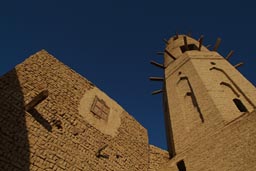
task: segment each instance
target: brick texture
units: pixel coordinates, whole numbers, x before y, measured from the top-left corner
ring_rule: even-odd
[[[244,115],[237,120],[229,124],[222,129],[212,133],[197,141],[190,145],[190,147],[184,152],[177,155],[159,169],[159,171],[179,171],[177,167],[177,161],[184,160],[186,167],[188,171],[243,171],[252,171],[256,170],[256,132],[255,128],[256,124],[256,112],[252,112]]]
[[[4,75],[0,79],[0,170],[17,171],[63,170],[76,171],[176,171],[199,171],[252,171],[256,170],[256,88],[238,72],[231,64],[215,51],[209,51],[204,45],[199,52],[199,42],[189,37],[185,38],[183,34],[170,39],[166,47],[164,57],[165,75],[163,100],[168,148],[168,152],[149,144],[147,130],[142,126],[117,103],[93,84],[43,50],[31,56],[12,70]],[[184,39],[188,43],[186,47]]]
[[[149,167],[148,171],[158,171],[162,166],[162,165],[166,164],[170,160],[168,152],[161,149],[152,145],[150,145],[149,152]]]
[[[184,171],[177,167],[177,163],[183,160],[188,171],[204,170],[219,171],[235,170],[239,171],[248,170],[255,170],[256,164],[255,143],[256,139],[255,134],[255,119],[256,89],[245,77],[224,58],[218,52],[208,50],[203,45],[201,51],[192,49],[184,52],[180,47],[185,45],[184,39],[185,35],[179,35],[177,39],[171,38],[166,48],[167,51],[174,56],[175,60],[169,60],[170,56],[165,54],[165,97],[164,101],[166,110],[165,109],[166,123],[168,132],[169,148],[170,153],[176,152],[167,165],[162,167],[162,170],[179,171]],[[199,47],[199,42],[187,36],[187,44],[193,44]]]
[[[0,170],[15,170],[19,171],[24,170],[51,170],[62,171],[60,170],[81,171],[103,170],[110,171],[139,171],[148,169],[149,157],[148,153],[149,149],[147,131],[132,117],[110,98],[104,97],[103,101],[99,100],[104,119],[95,116],[95,120],[110,122],[115,116],[119,117],[120,123],[116,129],[116,133],[112,135],[106,134],[92,125],[84,116],[79,113],[79,108],[82,98],[88,95],[90,91],[98,89],[92,83],[81,76],[49,54],[43,50],[31,56],[12,70],[0,78],[1,111],[0,120],[0,154]],[[31,109],[26,111],[25,106],[35,99],[39,94],[47,89],[49,96],[41,101]],[[93,116],[90,105],[86,114]],[[118,115],[114,115],[116,108],[119,108]],[[95,94],[100,96],[100,90],[97,90]],[[106,119],[108,113],[113,115]],[[93,101],[95,96],[89,98]]]

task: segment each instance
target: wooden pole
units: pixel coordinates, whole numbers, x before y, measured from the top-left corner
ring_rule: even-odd
[[[162,64],[160,64],[152,60],[151,59],[150,63],[155,66],[160,68],[165,69],[164,65]]]
[[[221,38],[217,38],[215,45],[213,49],[213,51],[217,51],[217,49],[218,49],[221,42]]]
[[[226,60],[230,60],[229,59],[234,53],[234,51],[232,49],[226,57]]]

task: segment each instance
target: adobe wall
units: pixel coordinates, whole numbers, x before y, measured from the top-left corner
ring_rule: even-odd
[[[54,58],[45,51],[40,51],[15,67],[15,68],[0,78],[0,100],[1,104],[0,108],[1,112],[0,117],[0,170],[67,170],[90,171],[95,170],[140,171],[147,170],[149,161],[148,151],[149,149],[147,131],[132,117],[114,101],[96,87],[90,82]],[[33,100],[43,90],[49,90],[49,96],[29,111],[25,111],[25,106]]]
[[[180,67],[175,68],[174,66],[171,71],[172,72],[166,73],[166,88],[169,107],[171,126],[172,130],[175,149],[176,154],[180,154],[188,147],[191,145],[191,142],[196,142],[201,137],[203,137],[219,128],[224,126],[224,122],[212,100],[209,96],[208,92],[201,79],[199,75],[195,70],[190,60],[186,58],[187,56],[182,57],[184,58],[178,58],[176,62],[180,64]],[[193,99],[191,93],[194,93],[196,100]],[[183,77],[188,79],[180,79]],[[195,103],[197,103],[197,107],[195,107]]]
[[[176,156],[160,169],[158,171],[178,171],[176,164],[179,160],[184,160],[187,170],[192,171],[246,171],[252,171],[256,170],[256,132],[256,112],[254,112],[245,114],[241,117],[232,122],[227,125],[222,129],[217,130],[216,132],[204,137],[204,139],[199,140],[193,144],[185,151],[179,155]]]
[[[240,111],[234,101],[237,100],[251,113],[255,108],[256,100],[256,90],[254,86],[239,73],[239,71],[235,68],[224,58],[219,54],[217,52],[205,50],[200,51],[194,50],[182,52],[180,47],[185,44],[182,37],[181,37],[168,46],[170,53],[175,54],[176,60],[168,65],[168,66],[165,70],[165,83],[167,100],[165,100],[165,104],[169,104],[170,120],[171,124],[166,124],[174,130],[169,134],[174,137],[168,139],[172,139],[175,147],[171,151],[175,150],[176,154],[182,153],[186,148],[190,146],[191,142],[195,142],[202,137],[213,132],[218,129],[223,127],[230,122],[241,115],[244,111]],[[199,44],[199,42],[189,39],[189,43]],[[169,112],[164,112],[167,117]]]
[[[170,158],[169,157],[169,153],[165,150],[163,150],[153,145],[150,145],[149,148],[149,170],[147,171],[158,171],[162,166],[163,165],[169,162]]]

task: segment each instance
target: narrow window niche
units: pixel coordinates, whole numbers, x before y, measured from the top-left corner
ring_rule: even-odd
[[[184,160],[179,160],[181,161],[177,162],[177,167],[179,170],[180,171],[186,171],[186,168]]]
[[[233,98],[233,101],[236,106],[240,112],[248,112],[247,108],[245,106],[240,99],[235,98],[234,100]]]

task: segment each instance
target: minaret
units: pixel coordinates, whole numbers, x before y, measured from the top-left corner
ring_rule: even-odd
[[[183,153],[187,150],[194,144],[206,136],[220,130],[245,114],[254,110],[256,105],[256,89],[236,68],[243,63],[233,66],[227,60],[232,56],[233,50],[228,54],[226,58],[222,57],[217,51],[219,45],[221,40],[218,38],[214,47],[210,50],[202,44],[204,38],[201,36],[198,41],[186,35],[177,35],[165,41],[166,47],[163,53],[164,57],[164,64],[162,65],[152,61],[151,63],[164,69],[163,87],[162,91],[158,91],[153,93],[163,92],[163,97],[165,121],[167,136],[168,150],[171,157]],[[151,80],[161,80],[160,78],[152,77]]]

